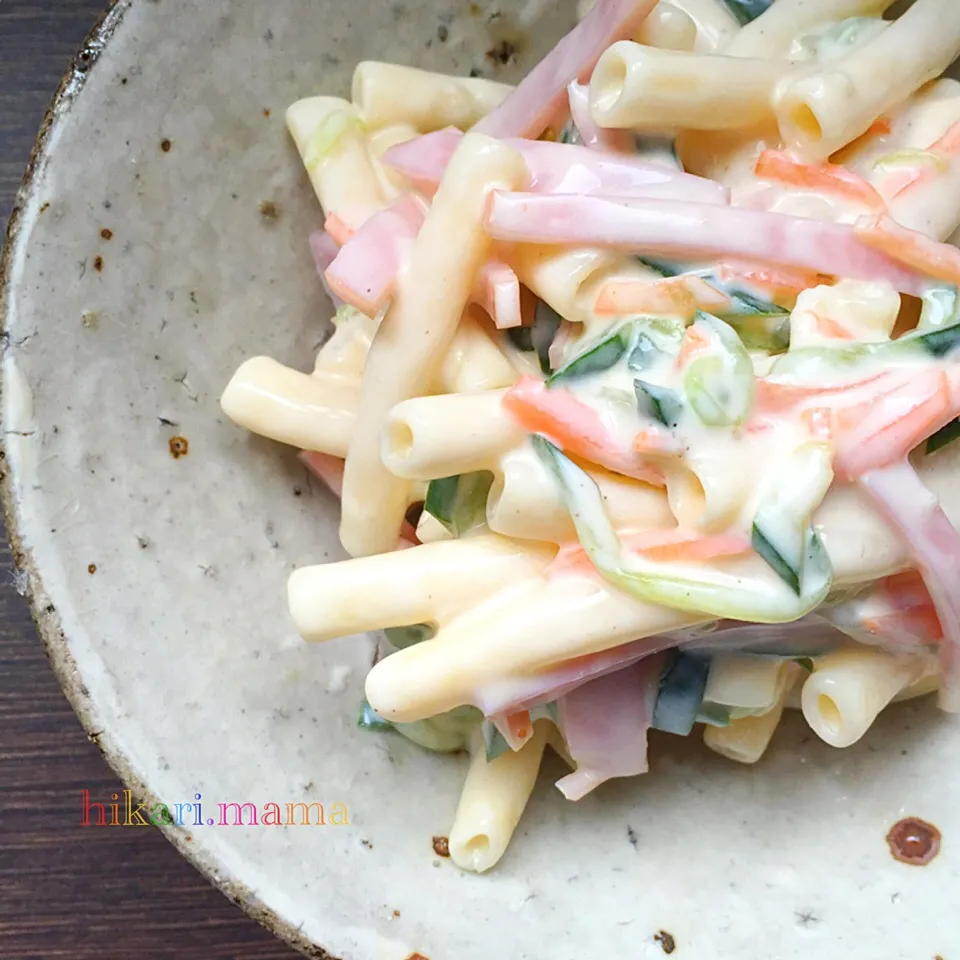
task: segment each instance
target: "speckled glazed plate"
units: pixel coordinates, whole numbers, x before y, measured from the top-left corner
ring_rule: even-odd
[[[492,4],[307,0],[133,0],[117,4],[94,34],[57,97],[13,218],[4,263],[3,403],[5,502],[23,585],[64,688],[111,763],[149,803],[201,802],[201,817],[165,829],[171,840],[229,895],[308,954],[352,960],[403,960],[416,953],[433,960],[656,958],[672,952],[684,960],[931,960],[960,950],[960,724],[924,701],[895,708],[853,749],[836,753],[789,719],[763,763],[745,770],[672,738],[655,741],[650,776],[606,787],[576,806],[552,788],[549,768],[508,854],[491,876],[467,876],[434,854],[432,838],[449,830],[466,761],[430,756],[400,738],[365,734],[354,725],[371,643],[300,644],[286,616],[283,583],[293,567],[338,556],[335,502],[280,448],[251,439],[222,418],[217,397],[245,357],[263,353],[306,367],[329,314],[313,272],[305,237],[322,219],[283,126],[283,108],[302,95],[345,91],[354,62],[371,56],[446,70],[499,72],[483,54],[503,40],[511,16],[489,21]],[[328,826],[210,826],[219,803],[323,802]],[[884,838],[893,823],[909,815],[937,824],[944,836],[941,855],[923,869],[894,862]],[[572,19],[572,0],[549,12],[534,41],[517,32],[521,61],[536,58]],[[349,824],[333,825],[336,804],[346,807]]]

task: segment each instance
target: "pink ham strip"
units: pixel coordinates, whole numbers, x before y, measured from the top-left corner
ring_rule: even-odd
[[[341,249],[325,273],[326,280],[335,294],[364,313],[374,317],[393,293],[397,274],[422,226],[426,215],[424,205],[413,195],[407,195],[386,209],[375,214],[361,226]]]
[[[493,137],[523,137],[535,139],[561,114],[565,106],[567,86],[575,80],[587,80],[603,52],[614,43],[631,37],[656,4],[656,0],[598,0],[592,10],[525,78],[511,95],[496,109],[479,122],[473,129]]]
[[[605,781],[613,778],[634,776],[648,771],[647,736],[652,722],[664,657],[656,655],[644,659],[633,665],[587,683],[560,699],[558,704],[560,724],[570,755],[577,765],[576,771],[558,781],[557,786],[569,800],[579,800]]]
[[[697,203],[593,196],[545,196],[532,193],[494,193],[491,197],[486,220],[488,232],[495,239],[514,242],[603,246],[686,257],[696,256],[743,257],[866,281],[888,281],[900,292],[920,296],[927,287],[927,280],[865,244],[850,226],[784,215]]]
[[[424,204],[413,195],[407,195],[390,207],[375,214],[348,239],[325,271],[325,279],[334,295],[370,316],[376,316],[395,291],[396,278],[425,219]],[[504,262],[492,261],[481,272],[474,300],[491,316],[498,328],[505,329],[523,325],[522,295],[519,281],[513,270]]]
[[[721,205],[729,202],[729,190],[717,182],[687,174],[668,166],[577,145],[514,139],[506,139],[505,144],[523,155],[530,175],[529,189],[534,193],[592,194],[669,200],[673,199]],[[435,192],[447,166],[463,135],[458,129],[448,128],[396,145],[385,153],[384,162],[412,181],[417,188],[428,194]]]
[[[343,460],[323,453],[311,451],[302,451],[298,458],[307,468],[316,477],[339,499],[342,495],[344,464]],[[413,526],[405,519],[401,532],[400,550],[415,546],[420,543]]]
[[[316,269],[326,292],[336,310],[345,304],[342,299],[334,294],[326,280],[325,273],[339,252],[339,247],[332,237],[324,231],[316,231],[309,236],[309,243]]]
[[[943,632],[943,638],[939,646],[941,676],[940,707],[951,712],[960,712],[960,573],[960,536],[942,508],[937,498],[925,485],[910,462],[905,459],[897,464],[865,474],[860,480],[860,485],[871,497],[880,512],[897,531],[906,543],[933,601]]]
[[[481,271],[473,299],[493,320],[498,329],[508,329],[521,326],[524,319],[523,296],[519,279],[511,267],[501,261],[494,260],[487,263]]]
[[[572,121],[584,146],[593,149],[605,150],[616,153],[629,153],[634,149],[631,135],[623,130],[602,128],[594,121],[589,108],[589,86],[574,82],[568,86],[568,99]]]

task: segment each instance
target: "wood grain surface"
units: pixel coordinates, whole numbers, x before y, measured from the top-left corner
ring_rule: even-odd
[[[79,826],[83,788],[99,800],[123,788],[84,734],[50,668],[23,599],[16,593],[12,563],[5,536],[0,541],[0,960],[113,960],[174,958],[184,960],[290,960],[299,955],[275,939],[207,883],[153,828],[84,829]],[[0,220],[9,212],[38,127],[60,79],[85,36],[102,11],[105,0],[0,0]]]

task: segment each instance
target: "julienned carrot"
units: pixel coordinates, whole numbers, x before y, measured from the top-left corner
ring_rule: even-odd
[[[754,171],[758,177],[798,187],[820,190],[836,194],[859,203],[871,210],[881,212],[886,210],[886,204],[876,189],[862,177],[842,166],[833,164],[807,164],[795,159],[785,152],[776,150],[766,150],[760,155]]]
[[[683,446],[666,430],[654,428],[649,428],[638,431],[633,442],[633,451],[641,456],[668,457],[680,456],[683,452]]]
[[[821,285],[833,283],[833,278],[827,275],[772,265],[756,264],[743,261],[725,261],[718,264],[715,273],[719,281],[727,283],[739,281],[748,285],[765,298],[780,306],[792,309],[801,293],[808,289]]]
[[[595,312],[600,315],[648,314],[658,316],[675,316],[685,320],[693,320],[698,309],[715,312],[729,305],[731,299],[698,276],[678,276],[655,281],[610,281],[601,288],[595,306]]]
[[[710,349],[711,343],[695,325],[686,329],[676,361],[678,368],[684,367],[699,354]]]
[[[843,340],[854,340],[857,338],[839,323],[831,318],[815,314],[815,327],[817,332],[821,335],[828,338]]]
[[[549,388],[541,381],[529,376],[521,379],[503,398],[503,406],[527,432],[545,435],[566,452],[607,468],[613,472],[662,487],[665,481],[659,470],[643,463],[641,459],[611,436],[599,414],[568,391],[558,387]]]
[[[926,152],[930,162],[893,173],[883,182],[884,190],[893,197],[898,197],[913,187],[928,182],[940,173],[946,172],[948,168],[945,161],[939,165],[936,161],[938,157],[950,158],[960,155],[960,121],[952,125]]]
[[[818,386],[800,385],[761,378],[756,379],[755,407],[762,413],[775,413],[784,411],[805,403],[813,403],[818,407],[830,402],[832,398],[836,398],[890,376],[886,373],[875,373],[854,382],[837,386]]]
[[[857,237],[868,246],[913,269],[932,278],[960,284],[960,250],[948,244],[935,241],[920,233],[901,226],[887,215],[861,217],[854,226]]]
[[[533,730],[530,712],[526,710],[511,714],[506,717],[506,725],[512,740],[522,744],[532,736]]]
[[[647,560],[665,563],[705,563],[715,560],[746,555],[753,548],[747,536],[731,533],[708,536],[687,532],[678,528],[664,531],[645,531],[641,533],[622,535],[620,539],[626,551],[635,553]],[[584,549],[577,543],[563,546],[548,571],[553,573],[588,572],[594,569],[593,565]]]
[[[942,639],[943,631],[930,594],[919,572],[913,570],[888,577],[881,581],[876,592],[877,598],[882,599],[889,609],[874,616],[864,618],[863,627],[873,635],[898,642],[912,641],[925,644],[937,643]]]
[[[952,401],[949,381],[945,373],[937,371],[935,376],[920,380],[915,376],[908,376],[901,386],[870,400],[834,410],[832,421],[833,438],[836,445],[835,466],[839,478],[850,480],[902,460],[913,449],[957,416],[956,406]]]
[[[960,120],[951,126],[929,149],[933,152],[942,153],[951,156],[960,154]]]
[[[326,231],[336,242],[341,247],[345,246],[356,232],[336,213],[331,213],[326,219],[324,227]]]

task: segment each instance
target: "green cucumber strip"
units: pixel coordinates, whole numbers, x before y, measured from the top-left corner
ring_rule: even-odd
[[[634,259],[641,264],[664,278],[668,278],[677,276],[684,272],[683,268],[679,265],[669,261],[655,259],[645,256],[636,255]]]
[[[725,4],[741,26],[747,25],[766,11],[772,4],[774,0],[724,0]]]
[[[636,379],[634,382],[638,406],[641,416],[651,418],[665,426],[672,429],[677,427],[683,412],[683,404],[678,393],[673,390]]]
[[[482,731],[486,753],[486,759],[488,763],[510,751],[510,747],[506,740],[492,721],[485,719],[482,724]]]
[[[655,729],[682,736],[689,735],[699,715],[709,670],[709,661],[705,658],[687,654],[680,651],[661,678],[652,724]]]
[[[789,315],[773,314],[733,316],[725,313],[722,318],[726,320],[738,335],[745,348],[749,350],[759,350],[771,354],[781,354],[789,349],[791,329]]]
[[[493,473],[482,471],[474,473],[431,481],[428,486],[424,509],[457,538],[475,530],[486,522],[486,504],[493,481]]]
[[[927,441],[925,450],[927,454],[931,454],[945,447],[960,437],[960,418],[946,425],[930,437]]]
[[[359,727],[380,732],[395,729],[394,724],[386,720],[376,713],[367,701],[362,700],[357,722]]]
[[[562,144],[571,144],[578,145],[582,143],[581,135],[572,121],[566,124],[559,135],[558,142]]]
[[[461,476],[455,476],[431,481],[428,486],[427,494],[423,509],[450,530],[453,526],[453,516],[456,509],[457,498]]]
[[[617,330],[589,348],[563,366],[546,381],[548,387],[560,381],[580,378],[603,372],[611,368],[623,358],[630,346],[630,329],[622,326]]]
[[[832,570],[822,544],[813,530],[808,530],[804,545],[806,553],[799,597],[787,588],[764,582],[754,585],[738,576],[708,568],[699,575],[692,575],[689,568],[681,564],[653,563],[633,554],[628,557],[605,511],[602,496],[595,482],[546,438],[535,436],[530,439],[534,450],[559,483],[564,500],[572,518],[581,544],[596,568],[613,586],[643,601],[667,606],[703,617],[743,620],[761,623],[780,623],[793,621],[811,612],[822,603],[831,586]]]
[[[800,571],[791,565],[782,555],[755,522],[752,529],[752,545],[756,552],[799,597],[801,593],[801,586]]]
[[[562,317],[543,301],[538,301],[533,324],[509,329],[505,332],[510,343],[520,352],[536,352],[541,370],[544,374],[550,374],[549,350],[562,322]]]
[[[805,382],[829,383],[831,375],[847,374],[859,364],[873,360],[885,362],[927,355],[938,359],[946,357],[960,349],[960,322],[932,330],[911,332],[895,340],[881,343],[863,343],[851,346],[821,347],[809,347],[791,350],[776,361],[769,375],[776,377],[791,375]]]
[[[428,624],[418,624],[409,626],[385,628],[383,632],[391,644],[398,649],[403,649],[431,639],[435,632],[435,628]]]
[[[731,720],[731,709],[727,706],[705,701],[701,704],[696,720],[698,722],[717,727],[729,727]]]
[[[522,326],[508,329],[506,335],[514,347],[521,352],[533,352],[535,349],[533,341],[533,332],[532,327],[526,327]]]
[[[337,110],[326,117],[319,125],[309,139],[305,150],[304,165],[312,173],[335,150],[342,137],[350,130],[363,131],[363,125],[359,119],[342,110]]]
[[[661,352],[646,333],[639,332],[627,360],[628,368],[633,372],[640,372],[650,367],[656,360]]]
[[[549,350],[564,319],[555,310],[543,301],[538,301],[532,331],[532,343],[537,354],[541,370],[545,374],[549,375],[552,371],[549,358]]]
[[[937,358],[943,358],[960,348],[960,323],[956,323],[933,331],[910,335],[882,346],[891,347],[897,344],[909,342],[918,344],[929,354]]]
[[[699,311],[696,322],[709,338],[712,345],[710,352],[692,361],[687,368],[684,378],[684,392],[688,404],[706,425],[716,427],[741,425],[747,418],[752,408],[755,391],[755,380],[753,364],[742,341],[731,326],[713,315]]]
[[[769,479],[752,525],[752,544],[756,552],[798,597],[803,595],[806,576],[805,564],[812,559],[818,569],[812,572],[816,580],[826,578],[828,592],[832,570],[821,541],[810,525],[810,517],[826,495],[833,480],[832,458],[829,445],[811,442],[801,445],[778,463],[775,472]]]

